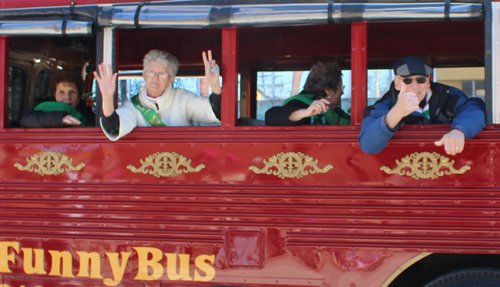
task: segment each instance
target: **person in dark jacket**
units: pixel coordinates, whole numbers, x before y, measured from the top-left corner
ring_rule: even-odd
[[[398,128],[406,124],[451,124],[451,131],[447,133],[439,140],[434,142],[436,146],[444,146],[446,153],[452,155],[460,154],[464,149],[465,140],[473,137],[485,127],[485,104],[480,98],[469,98],[459,89],[439,83],[431,82],[432,69],[428,64],[418,57],[407,57],[396,62],[394,66],[395,77],[389,91],[373,105],[365,108],[360,134],[358,139],[361,149],[367,153],[378,153],[384,149]]]
[[[80,101],[82,93],[82,80],[78,77],[61,72],[56,74],[51,78],[50,85],[50,91],[55,101],[48,101],[40,103],[33,109],[23,114],[20,120],[20,126],[28,128],[45,128],[66,127],[70,126],[79,127],[90,127],[95,126],[95,115],[90,107],[86,105],[85,101]]]
[[[341,98],[344,88],[342,84],[342,74],[340,68],[334,63],[320,63],[315,64],[312,68],[301,93],[286,100],[282,106],[272,108],[267,111],[265,117],[265,125],[278,126],[309,125],[319,125],[323,124],[338,125],[350,125],[350,116],[341,109]]]

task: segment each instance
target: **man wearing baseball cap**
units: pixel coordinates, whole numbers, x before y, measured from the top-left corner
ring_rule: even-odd
[[[373,105],[366,108],[358,141],[362,150],[367,153],[378,153],[384,149],[398,128],[406,124],[451,124],[451,131],[447,133],[439,140],[434,142],[436,146],[443,146],[447,154],[454,155],[463,152],[465,140],[473,137],[485,127],[485,104],[481,99],[468,97],[459,89],[439,83],[431,82],[432,68],[424,61],[417,57],[407,57],[396,62],[394,66],[395,77],[389,91]]]

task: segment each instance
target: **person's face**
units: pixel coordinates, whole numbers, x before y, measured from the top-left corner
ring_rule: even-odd
[[[402,77],[398,75],[394,77],[395,89],[404,92],[411,92],[415,93],[419,101],[421,101],[427,96],[427,91],[430,87],[430,78],[422,75],[418,75],[406,77]]]
[[[143,76],[145,80],[146,84],[147,92],[148,96],[153,98],[160,97],[164,93],[167,88],[171,86],[175,78],[175,77],[169,75],[169,72],[167,68],[164,64],[154,61],[149,62],[149,67],[147,71],[143,71]]]
[[[344,87],[342,81],[340,81],[336,91],[332,90],[334,89],[325,88],[326,97],[324,98],[330,102],[329,107],[329,108],[333,109],[341,106],[341,97],[344,93],[343,91]]]
[[[63,102],[69,105],[73,108],[76,109],[76,107],[79,101],[79,97],[77,89],[75,84],[73,83],[65,82],[61,82],[56,85],[55,97],[56,101],[61,102]]]

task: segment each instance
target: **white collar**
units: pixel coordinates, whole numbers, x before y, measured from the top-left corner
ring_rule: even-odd
[[[170,87],[168,87],[163,94],[159,97],[153,98],[149,96],[148,96],[146,87],[144,90],[145,90],[145,94],[144,95],[146,99],[150,101],[155,103],[156,102],[166,97],[170,89]]]

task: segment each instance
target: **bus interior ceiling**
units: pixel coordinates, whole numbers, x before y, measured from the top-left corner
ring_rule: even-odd
[[[484,21],[429,21],[424,22],[376,23],[368,23],[367,50],[368,68],[391,68],[396,59],[409,55],[422,56],[434,66],[484,66]],[[337,61],[342,68],[350,70],[351,52],[351,24],[336,24],[334,25],[324,25],[246,28],[239,28],[238,55],[240,61],[250,61],[252,68],[262,70],[307,69],[317,61]],[[151,49],[163,49],[175,55],[181,62],[180,74],[193,74],[192,69],[202,72],[201,51],[212,50],[215,59],[220,62],[222,48],[221,29],[121,29],[118,34],[118,57],[119,69],[142,69],[142,57]]]

